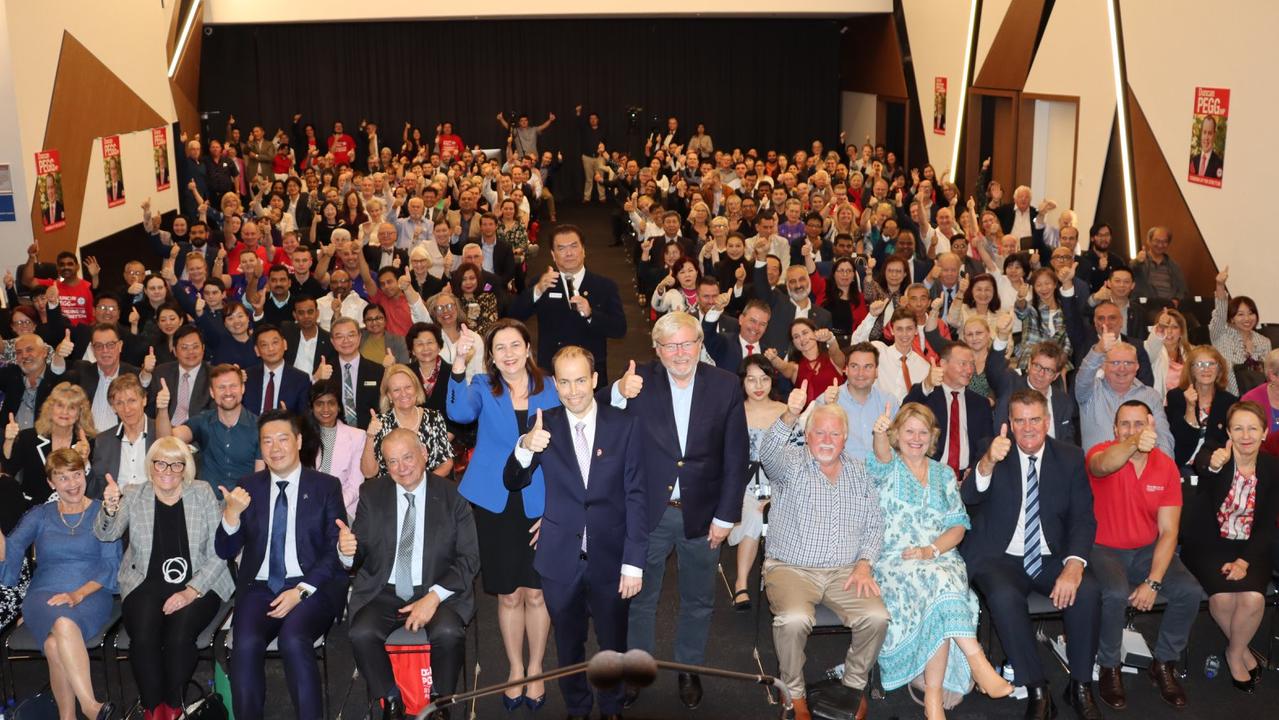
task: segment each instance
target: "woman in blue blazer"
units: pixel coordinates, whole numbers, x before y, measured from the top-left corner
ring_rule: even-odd
[[[516,320],[502,319],[491,325],[483,341],[487,372],[466,380],[466,363],[481,341],[477,334],[464,327],[456,348],[448,390],[447,411],[450,420],[461,423],[478,422],[476,447],[458,490],[472,504],[479,543],[484,592],[499,596],[499,625],[510,667],[509,681],[542,673],[550,621],[542,596],[540,579],[533,566],[534,550],[531,543],[544,507],[545,486],[540,470],[535,472],[530,485],[517,493],[506,490],[503,481],[504,466],[520,436],[530,427],[537,410],[561,405],[553,381],[535,365],[528,328]],[[545,701],[545,686],[540,681],[503,696],[504,706],[512,712],[524,704],[537,711]],[[529,662],[523,663],[524,636],[528,636]]]

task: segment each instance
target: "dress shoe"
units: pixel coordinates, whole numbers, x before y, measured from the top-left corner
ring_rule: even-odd
[[[501,696],[501,700],[504,708],[508,713],[512,713],[524,706],[526,700],[526,696],[522,694],[514,698],[504,695]]]
[[[533,712],[538,712],[545,705],[547,697],[545,693],[540,698],[535,699],[526,695],[524,698],[525,705]]]
[[[1057,716],[1057,711],[1047,684],[1042,686],[1028,687],[1028,702],[1025,716],[1026,720],[1051,720]]]
[[[811,720],[812,717],[808,707],[806,698],[792,698],[792,709],[790,717],[794,720]]]
[[[405,708],[403,702],[399,696],[391,696],[382,699],[380,703],[381,707],[380,715],[375,714],[371,714],[371,717],[380,717],[384,720],[404,720],[405,716]]]
[[[1081,720],[1103,720],[1103,716],[1093,696],[1092,682],[1080,682],[1072,679],[1064,693],[1064,697],[1067,703]]]
[[[1122,668],[1101,666],[1098,673],[1098,689],[1101,700],[1109,707],[1116,710],[1122,710],[1127,707],[1125,690],[1122,679]]]
[[[1177,677],[1175,665],[1173,662],[1162,662],[1154,659],[1148,669],[1149,676],[1159,691],[1161,698],[1170,705],[1177,708],[1183,708],[1186,704],[1186,698],[1185,693]]]
[[[855,689],[838,682],[822,688],[820,692],[809,693],[808,699],[809,709],[813,717],[828,720],[857,720],[864,717],[866,710],[864,694],[862,690]]]
[[[566,716],[566,720],[589,720],[589,714],[585,715],[574,714],[570,714]]]
[[[699,676],[691,673],[679,673],[678,678],[678,691],[679,697],[684,706],[689,709],[695,709],[701,702],[703,695],[703,690],[701,685]]]
[[[114,703],[108,701],[103,703],[94,720],[113,720],[116,716]]]
[[[623,708],[628,709],[634,705],[638,698],[640,693],[640,688],[628,684],[625,686],[622,700]]]

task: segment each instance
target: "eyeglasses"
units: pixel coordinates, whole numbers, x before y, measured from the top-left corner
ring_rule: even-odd
[[[33,321],[25,317],[19,316],[12,320],[12,325],[20,327],[31,327],[35,325]]]
[[[1033,361],[1030,366],[1031,370],[1042,374],[1049,375],[1055,374],[1058,370],[1054,367],[1047,366]]]
[[[456,309],[456,305],[452,303],[443,303],[435,306],[435,311],[439,312],[446,311],[450,311]]]
[[[116,341],[100,342],[95,342],[91,344],[92,348],[95,352],[105,350],[109,350],[113,349],[119,345],[121,341],[115,340]]]
[[[666,353],[687,352],[699,345],[700,341],[696,340],[688,341],[674,343],[658,343],[656,347]]]
[[[1217,362],[1212,360],[1208,360],[1204,361],[1197,361],[1192,365],[1196,369],[1215,369],[1219,366]]]
[[[1138,362],[1134,360],[1112,360],[1107,363],[1113,368],[1131,368],[1137,366]]]
[[[175,473],[182,473],[185,468],[185,461],[178,461],[168,462],[161,460],[153,460],[152,465],[153,469],[158,472],[167,472],[171,471]]]

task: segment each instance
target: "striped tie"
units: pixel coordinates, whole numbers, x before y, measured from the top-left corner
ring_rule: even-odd
[[[1039,483],[1036,467],[1036,456],[1029,456],[1027,468],[1024,531],[1024,569],[1028,576],[1035,578],[1041,572],[1042,564],[1041,528],[1039,513]]]
[[[415,497],[411,492],[402,493],[407,501],[398,545],[396,559],[395,588],[396,595],[402,600],[406,601],[412,598],[414,585],[412,579],[412,561],[415,537]]]
[[[585,433],[586,423],[578,421],[575,426],[575,454],[583,480],[585,485],[589,486],[589,478],[591,462],[590,450]],[[587,541],[587,532],[583,528],[581,550],[586,553]]]

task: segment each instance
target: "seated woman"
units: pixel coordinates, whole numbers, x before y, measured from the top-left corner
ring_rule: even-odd
[[[381,383],[380,413],[374,415],[367,428],[367,438],[360,463],[362,471],[367,478],[387,473],[381,448],[383,439],[393,430],[399,427],[409,428],[416,432],[427,454],[426,466],[432,473],[445,477],[451,474],[453,463],[452,447],[444,414],[436,410],[423,407],[426,400],[424,390],[415,373],[407,365],[395,364],[386,370]]]
[[[1263,360],[1271,350],[1270,340],[1256,330],[1259,324],[1259,316],[1256,304],[1250,297],[1241,295],[1232,297],[1227,289],[1228,269],[1217,274],[1213,310],[1209,325],[1211,342],[1228,362],[1226,390],[1237,396],[1252,389],[1255,385],[1241,388],[1238,384],[1238,376],[1241,370],[1247,376],[1247,370],[1261,370]]]
[[[737,547],[736,556],[737,571],[734,590],[733,605],[736,610],[743,611],[751,607],[748,579],[759,549],[759,542],[763,529],[763,511],[768,502],[769,482],[759,461],[759,446],[762,437],[786,409],[786,404],[777,400],[774,391],[774,372],[768,360],[757,354],[744,358],[741,371],[750,444],[750,463],[748,467],[748,482],[744,496],[741,520],[729,533],[728,544]]]
[[[1269,422],[1265,410],[1252,401],[1233,404],[1227,414],[1228,445],[1222,448],[1205,447],[1196,458],[1196,469],[1200,479],[1183,525],[1181,559],[1209,595],[1209,611],[1227,638],[1226,658],[1234,688],[1252,694],[1261,670],[1248,645],[1261,623],[1265,608],[1264,594],[1271,578],[1270,545],[1279,508],[1279,459],[1259,452]]]
[[[1014,689],[993,669],[976,638],[979,607],[975,593],[970,589],[964,560],[955,550],[970,525],[952,469],[929,457],[940,433],[933,412],[919,403],[906,403],[893,419],[883,414],[872,427],[874,456],[868,459],[868,472],[876,481],[885,522],[881,559],[873,568],[892,621],[879,658],[885,692],[923,677],[925,712],[930,720],[944,717],[945,694],[965,695],[974,683],[990,697],[1005,697]],[[963,654],[950,654],[951,641]]]
[[[819,329],[807,318],[797,318],[791,323],[790,332],[793,349],[789,358],[784,358],[771,348],[765,350],[764,354],[777,372],[789,380],[796,388],[806,385],[809,403],[821,396],[833,384],[843,384],[844,376],[840,369],[845,366],[845,358],[830,329]]]
[[[10,537],[0,537],[3,561],[0,565],[0,584],[10,588],[19,582],[24,558],[32,545],[40,559],[22,605],[22,616],[33,637],[41,642],[49,665],[50,685],[62,718],[74,718],[77,701],[82,714],[100,720],[113,717],[114,708],[111,702],[99,702],[94,693],[86,641],[102,632],[111,618],[121,548],[119,542],[100,542],[93,534],[93,523],[100,504],[84,495],[87,482],[86,461],[79,451],[65,447],[51,452],[45,467],[49,486],[57,495],[57,499],[34,508],[24,516]]]
[[[497,320],[499,314],[497,297],[493,289],[484,283],[482,269],[473,263],[461,263],[452,274],[451,287],[453,295],[459,300],[459,311],[468,328],[475,330],[477,334],[484,335],[489,327]]]
[[[1174,458],[1184,477],[1193,474],[1193,463],[1202,446],[1220,447],[1227,441],[1226,413],[1239,399],[1225,390],[1229,369],[1221,355],[1213,346],[1203,345],[1192,348],[1186,354],[1178,384],[1167,391],[1165,408],[1174,444]]]
[[[1145,348],[1151,360],[1156,389],[1162,396],[1180,385],[1184,367],[1191,350],[1185,317],[1178,310],[1171,308],[1161,310],[1145,343]]]
[[[1279,348],[1271,351],[1266,355],[1263,365],[1267,382],[1245,393],[1240,399],[1255,402],[1267,411],[1268,423],[1268,433],[1279,432]]]
[[[92,439],[97,433],[92,416],[92,406],[81,387],[68,382],[63,382],[55,386],[43,404],[32,428],[19,430],[17,423],[9,422],[6,426],[3,448],[4,472],[18,479],[24,494],[32,505],[43,503],[51,493],[45,474],[46,463],[51,454],[60,449],[73,448],[82,456],[87,464],[92,453]]]
[[[119,570],[119,586],[123,601],[123,621],[131,640],[130,659],[146,720],[177,718],[183,710],[182,693],[195,668],[198,656],[195,640],[213,618],[222,602],[231,599],[235,586],[227,565],[214,552],[214,537],[222,515],[220,501],[209,482],[195,482],[196,465],[188,444],[173,436],[158,439],[146,455],[146,472],[150,481],[129,487],[127,494],[109,477],[92,532],[103,543],[113,543],[128,534],[128,546]]]
[[[310,391],[309,398],[312,424],[318,436],[316,440],[314,468],[319,471],[337,477],[341,483],[344,503],[349,519],[353,519],[359,498],[359,489],[365,478],[360,466],[366,442],[365,433],[358,428],[347,425],[342,421],[341,392],[340,381],[334,378],[315,382]],[[308,446],[304,452],[304,457],[310,457]]]
[[[360,357],[384,367],[409,360],[409,355],[404,342],[404,338],[388,331],[387,326],[386,314],[382,307],[370,302],[361,310],[364,326],[360,348]]]

